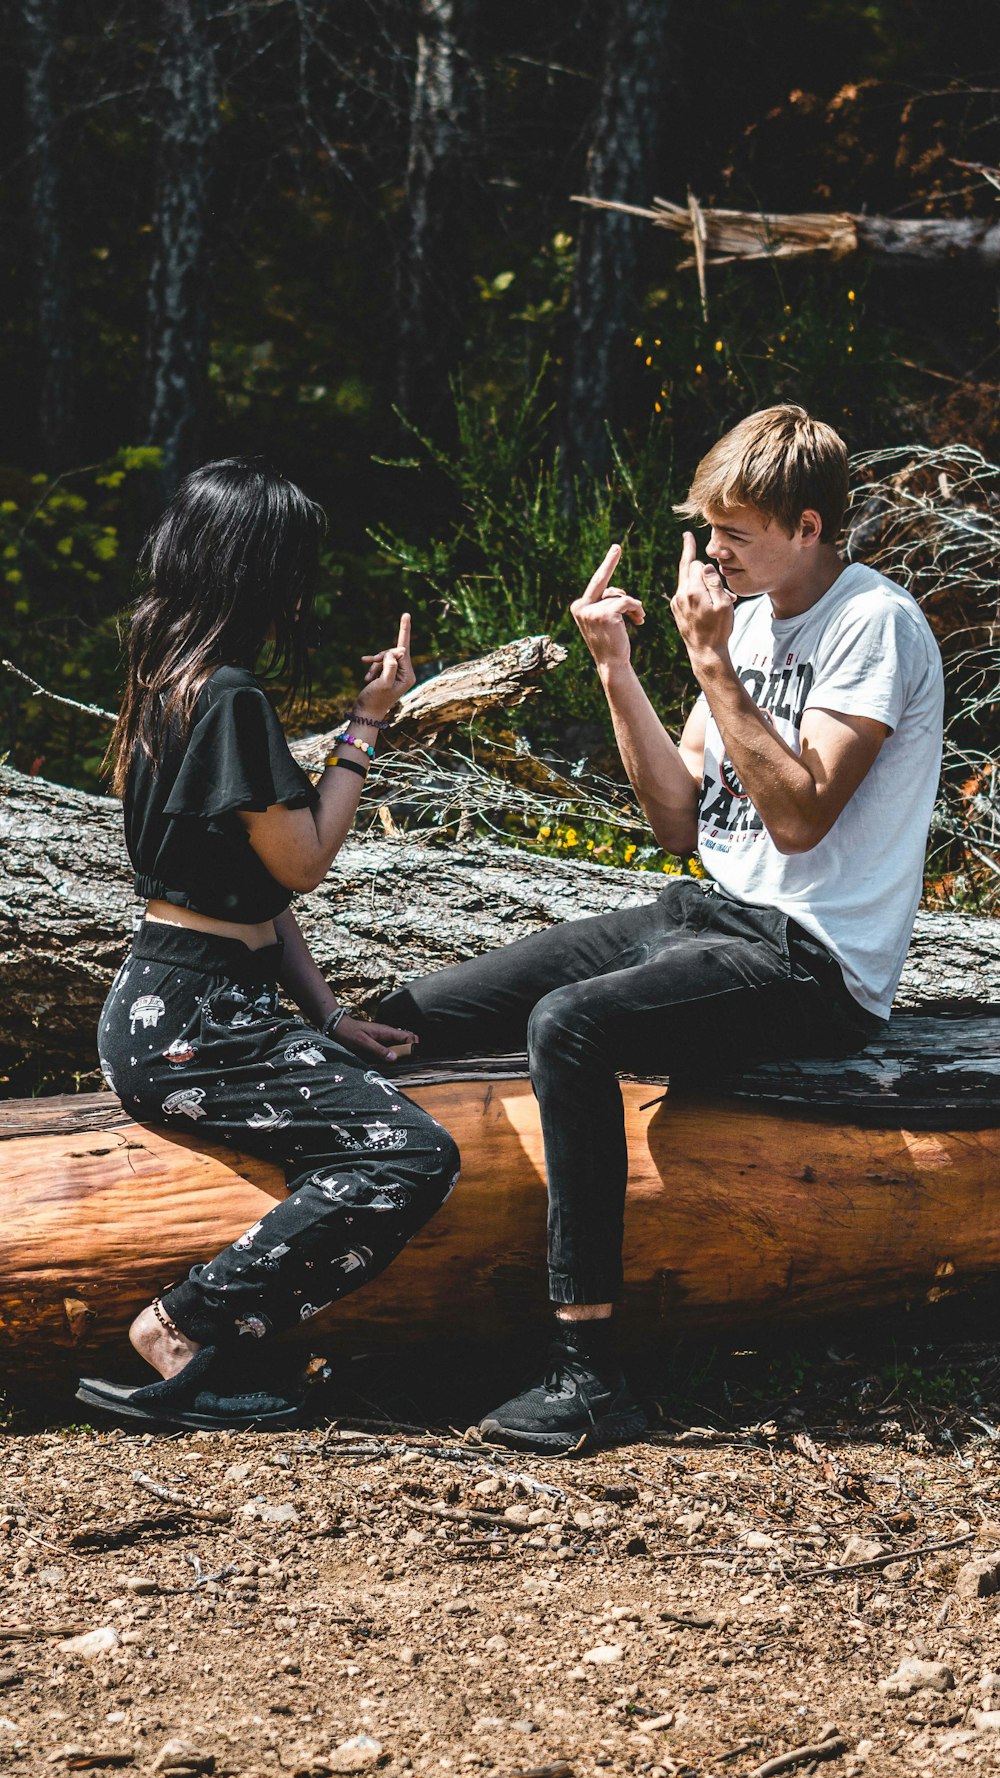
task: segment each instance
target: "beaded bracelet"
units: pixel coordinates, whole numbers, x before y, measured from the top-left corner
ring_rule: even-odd
[[[374,762],[375,756],[375,750],[374,746],[345,731],[338,734],[336,740],[338,745],[350,745],[367,755],[370,761]]]

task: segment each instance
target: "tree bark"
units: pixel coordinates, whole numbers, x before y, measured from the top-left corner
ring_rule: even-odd
[[[77,441],[77,356],[69,250],[66,229],[65,152],[57,90],[57,55],[62,0],[22,0],[26,51],[25,109],[28,141],[28,200],[36,274],[38,355],[40,363],[38,411],[39,438],[46,466],[55,472],[74,463]]]
[[[324,885],[296,903],[299,917],[321,967],[347,1003],[363,1009],[405,979],[502,945],[564,919],[645,903],[658,891],[661,879],[640,873],[550,859],[486,841],[440,847],[401,837],[349,841]],[[83,794],[0,766],[0,1042],[84,1067],[95,1067],[94,1030],[110,980],[128,945],[134,904],[117,800]],[[1000,922],[942,913],[920,916],[896,1008],[953,1015],[1000,1009]]]
[[[857,216],[855,220],[859,248],[877,262],[900,267],[925,267],[935,263],[960,264],[995,277],[1000,269],[1000,223],[979,218],[919,220]]]
[[[397,266],[397,312],[398,322],[397,401],[403,413],[425,426],[434,426],[448,408],[448,379],[456,364],[469,291],[468,239],[474,172],[479,156],[475,115],[477,92],[474,50],[479,0],[417,0],[418,26],[415,68],[411,94],[405,192],[405,232]]]
[[[608,423],[614,424],[618,411],[616,400],[636,318],[636,287],[642,243],[641,224],[628,215],[600,215],[588,212],[581,218],[570,304],[570,325],[563,430],[563,461],[569,495],[573,478],[582,468],[601,473],[609,465]],[[602,66],[600,93],[587,165],[586,192],[634,204],[641,202],[654,180],[672,8],[669,0],[614,0]]]
[[[210,252],[208,232],[213,143],[217,131],[220,91],[215,51],[210,32],[207,0],[166,0],[163,9],[167,26],[161,69],[160,136],[151,264],[147,300],[145,439],[162,450],[161,489],[167,498],[197,455],[207,393]]]

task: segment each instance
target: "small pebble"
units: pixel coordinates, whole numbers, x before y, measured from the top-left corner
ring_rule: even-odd
[[[59,1642],[57,1645],[59,1652],[76,1655],[87,1660],[95,1659],[118,1647],[120,1642],[119,1632],[110,1626],[103,1626]]]
[[[942,1693],[955,1688],[955,1678],[951,1669],[945,1663],[925,1660],[916,1657],[908,1657],[901,1661],[895,1672],[879,1682],[879,1690],[887,1697],[906,1698],[924,1689]]]

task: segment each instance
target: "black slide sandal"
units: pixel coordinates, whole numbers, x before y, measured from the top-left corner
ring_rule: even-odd
[[[236,1373],[231,1356],[213,1347],[203,1347],[175,1377],[140,1386],[123,1385],[97,1378],[82,1378],[75,1399],[109,1414],[149,1428],[170,1426],[200,1430],[283,1427],[299,1424],[306,1408],[305,1386],[300,1378],[287,1378],[280,1386]]]

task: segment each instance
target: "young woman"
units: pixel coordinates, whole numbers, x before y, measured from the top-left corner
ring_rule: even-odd
[[[257,1343],[305,1321],[382,1270],[441,1204],[458,1178],[458,1152],[447,1132],[383,1078],[376,1064],[397,1059],[392,1045],[415,1042],[411,1032],[352,1019],[323,978],[289,907],[293,891],[311,891],[323,880],[350,830],[377,737],[391,708],[414,681],[405,613],[395,645],[367,657],[367,677],[316,787],[294,761],[269,698],[253,671],[261,657],[295,689],[306,681],[307,641],[324,515],[294,484],[256,460],[213,461],[187,478],[146,541],[146,587],[131,615],[126,693],[112,743],[113,787],[123,797],[126,840],[145,914],[100,1015],[98,1045],[104,1077],[135,1118],[252,1150],[283,1165],[289,1196],[220,1254],[162,1293],[131,1325],[131,1343],[161,1379],[135,1389],[86,1378],[78,1398],[132,1419],[189,1426],[287,1423],[301,1410],[301,1391],[267,1379]],[[279,1008],[279,988],[299,1005],[301,1019]]]

